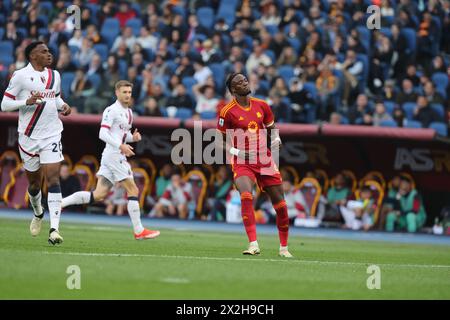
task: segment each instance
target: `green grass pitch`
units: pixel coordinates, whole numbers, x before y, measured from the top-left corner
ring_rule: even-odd
[[[61,231],[65,241],[61,246],[50,246],[47,242],[47,222],[40,236],[33,238],[28,234],[29,221],[21,220],[0,219],[0,299],[450,299],[450,246],[440,245],[420,245],[295,237],[291,237],[289,247],[295,259],[287,260],[277,257],[278,240],[276,235],[260,235],[259,239],[262,255],[255,257],[242,256],[241,252],[246,246],[246,234],[184,231],[163,229],[160,237],[154,240],[135,241],[128,227],[62,223]],[[366,282],[368,278],[367,267],[373,264],[378,265],[381,272],[381,289],[368,290]],[[67,268],[72,265],[79,265],[81,273],[81,289],[69,290],[66,284],[68,277]]]

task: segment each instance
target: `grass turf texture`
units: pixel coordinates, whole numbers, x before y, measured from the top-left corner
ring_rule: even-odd
[[[288,261],[277,256],[278,240],[277,235],[262,235],[258,238],[263,254],[253,257],[244,256],[240,253],[246,247],[246,235],[242,234],[163,230],[160,237],[154,240],[134,241],[130,228],[63,223],[61,231],[65,241],[61,246],[50,246],[47,242],[47,222],[43,223],[42,234],[33,239],[28,233],[29,221],[0,219],[0,299],[450,299],[450,246],[436,245],[419,245],[294,237],[290,237],[289,249],[296,259]],[[368,277],[367,266],[377,264],[381,270],[381,290],[367,290],[366,282]],[[81,290],[67,290],[66,281],[69,276],[66,272],[69,265],[78,265],[81,270]]]

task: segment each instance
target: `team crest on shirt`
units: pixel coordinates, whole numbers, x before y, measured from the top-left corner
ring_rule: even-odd
[[[222,126],[224,125],[224,119],[223,118],[219,118],[219,125]]]
[[[245,120],[244,119],[241,115],[239,118],[239,121]]]
[[[248,124],[248,131],[252,133],[256,133],[258,129],[259,128],[257,123],[254,121],[250,121]]]
[[[45,84],[45,78],[46,77],[42,76],[40,78],[43,84]]]
[[[262,116],[260,112],[255,113],[257,114],[257,118],[261,118]]]

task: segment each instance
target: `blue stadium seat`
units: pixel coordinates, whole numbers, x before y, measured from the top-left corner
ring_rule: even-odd
[[[341,114],[341,119],[340,124],[347,125],[350,123],[348,118],[342,115]]]
[[[43,1],[39,3],[39,8],[43,11],[47,13],[48,13],[52,10],[53,6],[52,2],[50,1]]]
[[[71,92],[70,88],[72,83],[75,78],[75,73],[73,72],[63,72],[61,75],[61,85],[62,95],[63,97],[67,97],[69,96]]]
[[[133,31],[134,36],[138,37],[140,33],[140,28],[141,30],[142,23],[141,19],[135,18],[131,18],[133,19],[129,19],[126,23],[126,26],[130,27],[134,30]]]
[[[163,117],[168,117],[168,113],[166,109],[167,108],[161,107],[159,109]]]
[[[365,48],[367,53],[371,52],[370,51],[371,35],[371,34],[369,30],[366,26],[358,26],[357,29],[361,43]]]
[[[131,2],[131,8],[134,10],[138,17],[141,15],[142,10],[141,5],[137,2],[133,2],[135,1]]]
[[[222,90],[224,86],[225,80],[225,70],[224,66],[220,63],[214,63],[207,66],[211,69],[216,87],[217,88],[219,88],[219,90]]]
[[[193,95],[192,88],[197,82],[193,77],[184,77],[182,80],[182,84],[185,86],[187,91],[192,95]]]
[[[39,15],[38,17],[38,21],[39,19],[43,24],[47,26],[49,22],[49,20],[48,16],[44,15]]]
[[[311,93],[312,97],[314,101],[317,101],[317,96],[318,98],[316,86],[314,82],[306,82],[304,85],[304,89]]]
[[[293,77],[294,77],[294,70],[292,66],[288,65],[283,65],[278,68],[278,73],[280,77],[282,77],[286,84],[289,84],[290,79]]]
[[[265,27],[268,33],[272,36],[273,36],[279,32],[279,30],[278,26],[274,25],[269,25],[265,26]]]
[[[433,110],[443,119],[445,118],[445,110],[443,106],[444,105],[433,103],[430,105]]]
[[[12,41],[6,40],[4,41],[0,41],[0,53],[2,56],[5,55],[13,56],[14,52],[14,46]]]
[[[101,82],[101,77],[97,74],[92,74],[87,77],[87,78],[91,83],[95,89],[96,91],[99,87]]]
[[[38,31],[38,35],[41,36],[45,36],[45,37],[49,35],[49,31],[48,28],[39,28]]]
[[[94,45],[94,49],[100,56],[103,61],[106,61],[108,56],[108,52],[109,52],[108,48],[106,44],[102,44],[100,43]]]
[[[295,38],[288,38],[288,41],[293,48],[297,54],[297,55],[300,54],[301,43],[299,39]]]
[[[5,31],[6,30],[2,27],[0,27],[0,39],[2,39],[4,35]],[[1,22],[0,24],[1,26]]]
[[[417,47],[416,40],[416,33],[414,29],[410,28],[404,28],[402,29],[401,29],[400,33],[404,35],[407,41],[408,47],[407,54],[414,54],[416,51],[416,45]]]
[[[200,113],[200,118],[206,120],[211,120],[216,119],[217,115],[217,113],[212,111],[205,111]]]
[[[391,101],[384,101],[383,103],[387,112],[391,115],[393,115],[393,114],[395,107],[395,102]]]
[[[119,71],[120,77],[123,79],[127,78],[128,69],[128,65],[127,61],[123,59],[119,59],[118,61]]]
[[[109,18],[105,19],[101,28],[100,34],[106,41],[109,49],[110,48],[111,48],[117,36],[119,35],[120,31],[120,24],[118,20],[114,18]]]
[[[412,120],[414,116],[414,111],[416,107],[416,103],[412,102],[407,102],[403,104],[402,107],[405,113],[406,117],[408,120]]]
[[[211,30],[213,28],[215,19],[214,11],[212,8],[208,7],[202,7],[198,9],[196,14],[200,25]]]
[[[393,120],[383,120],[380,122],[380,126],[383,127],[397,127],[397,123]]]
[[[448,76],[446,73],[442,72],[437,72],[433,74],[432,74],[431,78],[433,83],[435,84],[436,88],[442,88],[446,89],[448,85],[449,79],[448,81]]]
[[[406,123],[405,127],[408,128],[422,128],[422,126],[421,122],[413,120],[407,120]]]
[[[443,136],[447,136],[447,129],[448,129],[446,124],[439,122],[432,122],[429,127],[429,128],[433,129],[439,134]]]
[[[272,62],[272,63],[276,63],[276,57],[274,51],[270,50],[271,49],[266,49],[264,52],[267,56],[271,58]]]
[[[364,92],[366,86],[367,86],[369,74],[369,60],[368,55],[362,54],[357,54],[357,60],[361,61],[362,62],[364,67],[361,81],[359,82],[359,86],[360,92]]]
[[[176,15],[181,15],[183,18],[183,22],[186,18],[186,10],[183,6],[179,5],[175,6],[172,7],[172,12]]]
[[[175,115],[176,118],[179,118],[184,120],[192,118],[193,113],[191,109],[180,107],[182,108],[178,108]]]
[[[226,1],[221,1],[220,3],[219,10],[218,8],[216,19],[223,18],[229,27],[233,26],[236,18],[236,11],[239,0],[228,0]]]
[[[392,33],[390,29],[391,28],[384,27],[380,29],[380,32],[391,39],[392,39]]]
[[[17,28],[16,30],[19,35],[23,38],[27,38],[28,36],[28,30],[25,28]]]
[[[91,11],[91,16],[93,17],[97,16],[98,11],[100,10],[100,6],[98,4],[92,3],[89,3],[85,4],[87,8]]]

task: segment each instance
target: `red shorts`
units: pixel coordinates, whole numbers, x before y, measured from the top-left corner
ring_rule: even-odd
[[[234,180],[242,176],[246,176],[250,178],[254,182],[258,184],[260,189],[264,190],[265,187],[277,185],[281,185],[282,183],[281,175],[276,165],[274,163],[270,166],[266,166],[262,167],[261,165],[253,164],[236,164],[232,165],[233,175]]]

